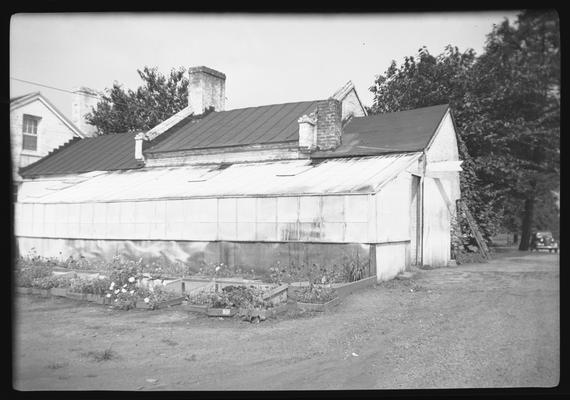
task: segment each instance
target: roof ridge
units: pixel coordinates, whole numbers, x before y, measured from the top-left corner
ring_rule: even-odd
[[[12,102],[17,101],[29,96],[33,96],[41,94],[40,90],[35,92],[31,92],[21,95],[10,98],[10,102]]]
[[[383,116],[391,114],[395,114],[399,113],[416,111],[431,108],[441,107],[446,106],[447,108],[451,107],[449,103],[443,103],[435,105],[422,107],[408,109],[404,110],[397,111],[383,112],[385,113],[368,114],[367,116],[355,117],[356,118],[361,118],[372,117]]]
[[[313,100],[296,101],[290,102],[280,103],[266,104],[257,106],[253,106],[238,108],[221,111],[215,111],[218,112],[233,111],[250,109],[255,108],[267,107],[274,106],[279,106],[291,104],[310,103],[326,100],[327,99],[315,99]]]

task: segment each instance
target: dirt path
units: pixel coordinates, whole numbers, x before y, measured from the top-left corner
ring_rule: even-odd
[[[559,262],[556,254],[522,254],[515,251],[500,255],[490,263],[429,270],[418,270],[412,279],[390,281],[347,298],[333,312],[314,315],[292,315],[254,325],[237,319],[213,319],[176,310],[160,311],[115,311],[102,306],[61,299],[48,299],[27,295],[16,297],[14,386],[18,390],[106,390],[198,390],[432,388],[497,387],[550,387],[558,384],[560,359],[559,294]]]

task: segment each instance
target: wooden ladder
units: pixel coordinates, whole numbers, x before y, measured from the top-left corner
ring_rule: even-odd
[[[469,210],[467,206],[462,200],[458,200],[457,203],[460,210],[464,212],[468,223],[471,230],[479,248],[483,257],[488,260],[490,257],[488,248],[481,234],[477,224]]]

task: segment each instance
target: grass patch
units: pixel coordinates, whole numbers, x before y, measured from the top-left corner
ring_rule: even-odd
[[[49,364],[48,363],[47,368],[50,369],[56,370],[58,369],[66,367],[69,364],[66,362],[62,362],[64,363],[58,362],[53,362]]]
[[[177,346],[179,343],[167,338],[168,339],[162,339],[162,342],[170,346]]]
[[[109,348],[102,351],[90,351],[86,353],[84,353],[85,356],[93,360],[98,362],[109,361],[115,359],[119,357],[117,353],[113,350]]]

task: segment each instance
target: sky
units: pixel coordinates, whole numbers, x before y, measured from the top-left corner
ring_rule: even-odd
[[[481,55],[487,34],[506,18],[516,20],[517,10],[488,12],[376,14],[193,14],[188,13],[164,14],[105,13],[63,14],[17,14],[12,17],[10,27],[10,77],[34,82],[68,91],[82,85],[101,91],[112,86],[115,81],[133,90],[142,84],[136,70],[145,66],[156,67],[165,75],[173,68],[204,65],[226,74],[226,109],[327,98],[348,81],[352,80],[364,105],[372,105],[372,95],[368,90],[377,75],[386,71],[392,59],[401,64],[405,56],[415,55],[420,47],[426,46],[433,55],[440,54],[449,43],[462,51],[471,48]],[[71,115],[72,94],[10,79],[10,97],[40,90],[66,117]]]

